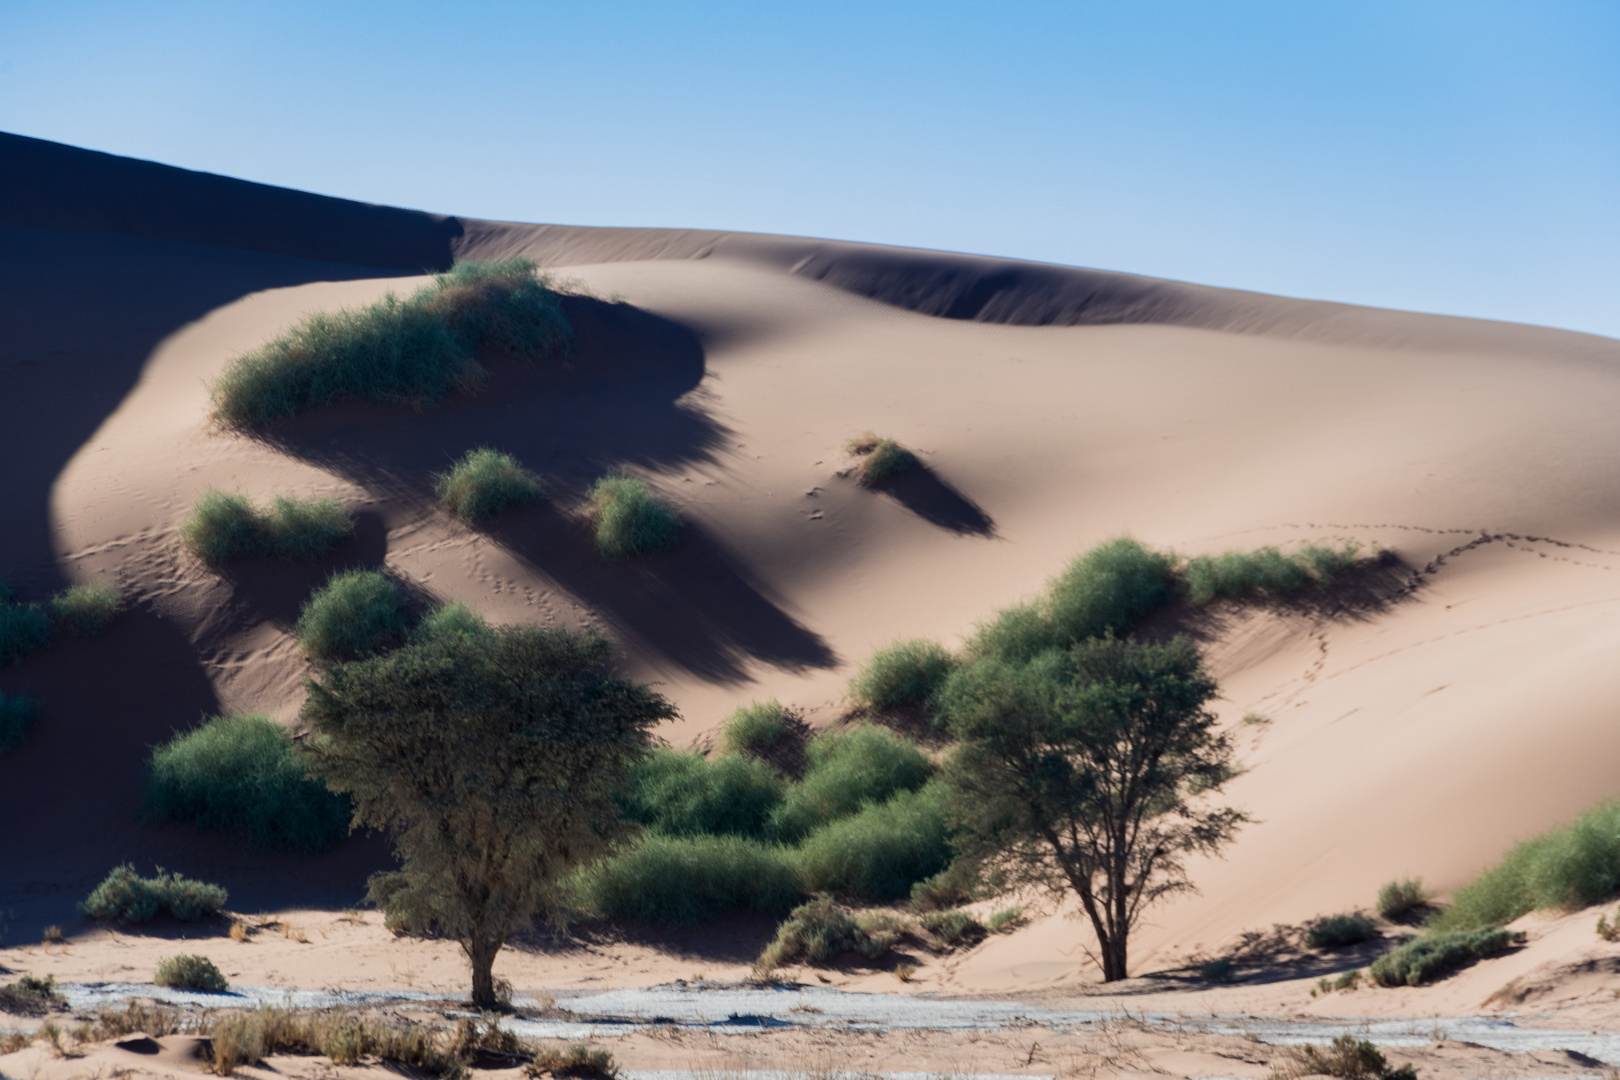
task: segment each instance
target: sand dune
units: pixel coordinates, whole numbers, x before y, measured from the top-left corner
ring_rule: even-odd
[[[777,695],[823,725],[840,716],[843,682],[872,649],[904,635],[957,640],[995,609],[1033,592],[1079,550],[1121,531],[1188,554],[1264,544],[1352,540],[1392,551],[1400,599],[1345,614],[1214,613],[1199,629],[1249,766],[1230,796],[1259,819],[1224,859],[1195,870],[1203,894],[1157,911],[1137,950],[1138,967],[1165,965],[1251,929],[1367,904],[1383,880],[1413,873],[1449,889],[1523,836],[1563,819],[1620,788],[1620,664],[1620,434],[1620,342],[1562,331],[1293,300],[1089,270],[804,239],[656,229],[594,229],[457,220],[309,196],[6,136],[0,143],[0,235],[6,247],[0,328],[0,403],[7,516],[0,532],[0,572],[34,595],[67,581],[118,581],[135,609],[103,639],[67,643],[0,671],[0,687],[45,703],[36,737],[1,761],[0,902],[25,922],[65,921],[87,885],[121,860],[160,861],[229,884],[242,907],[349,902],[380,849],[360,841],[310,863],[243,856],[228,841],[134,824],[145,746],[219,708],[295,715],[305,672],[287,633],[302,597],[336,565],[387,565],[436,599],[462,599],[497,620],[600,626],[623,645],[628,671],[658,681],[684,713],[666,737],[689,742],[747,700]],[[485,391],[429,411],[345,406],[279,425],[265,438],[222,433],[207,421],[207,383],[226,361],[312,311],[362,303],[415,284],[400,271],[521,252],[578,284],[568,309],[581,339],[572,371],[497,365]],[[207,569],[177,548],[175,528],[207,486],[337,495],[360,514],[359,538],[324,564]],[[676,504],[691,526],[681,548],[624,567],[598,560],[570,510],[591,479],[610,467],[634,468]],[[553,501],[477,534],[433,506],[431,473],[482,442],[510,451],[549,479]],[[1002,989],[1087,979],[1080,926],[1056,914],[931,974],[935,988]],[[920,449],[927,473],[885,495],[840,478],[842,440],[870,428]]]

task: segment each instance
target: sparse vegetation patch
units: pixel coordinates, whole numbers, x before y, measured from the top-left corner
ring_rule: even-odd
[[[1357,944],[1370,940],[1378,935],[1377,925],[1373,920],[1358,912],[1323,917],[1314,920],[1307,926],[1304,937],[1306,945],[1314,949],[1335,949]]]
[[[762,952],[756,963],[756,969],[767,972],[792,962],[824,963],[844,953],[855,952],[872,959],[878,959],[892,949],[899,936],[889,925],[874,926],[875,934],[862,926],[856,918],[829,898],[820,897],[795,908],[779,927],[775,937]]]
[[[1380,986],[1417,986],[1489,957],[1501,954],[1526,939],[1523,933],[1495,927],[1481,930],[1431,932],[1404,944],[1375,960],[1369,969],[1369,976]]]
[[[182,922],[194,922],[218,914],[228,901],[227,891],[222,887],[182,876],[159,868],[151,879],[140,877],[132,865],[127,863],[113,869],[78,907],[84,917],[133,924],[148,923],[163,912]]]
[[[1325,586],[1354,564],[1358,548],[1352,543],[1337,548],[1313,545],[1286,555],[1273,546],[1244,552],[1232,551],[1212,556],[1200,556],[1189,560],[1181,570],[1191,603],[1201,607],[1219,599],[1239,599],[1259,594],[1276,598],[1293,594],[1309,587]]]
[[[232,559],[274,557],[309,560],[325,555],[352,534],[354,522],[347,510],[335,499],[276,496],[267,511],[256,506],[244,495],[210,488],[200,496],[180,531],[182,542],[201,559],[215,565]]]
[[[1428,907],[1428,896],[1420,878],[1407,878],[1389,881],[1379,891],[1375,907],[1381,917],[1394,921],[1401,921]]]
[[[486,446],[468,452],[436,480],[436,494],[447,510],[470,523],[477,524],[508,510],[538,502],[544,497],[544,490],[538,478],[528,471],[512,456]]]
[[[1350,1035],[1342,1035],[1333,1039],[1329,1047],[1325,1049],[1310,1045],[1286,1049],[1284,1064],[1272,1072],[1270,1080],[1295,1080],[1317,1076],[1337,1078],[1341,1080],[1416,1080],[1417,1072],[1412,1065],[1391,1066],[1383,1054],[1370,1041]]]
[[[54,1009],[66,1008],[67,1000],[58,992],[52,975],[40,977],[25,973],[13,982],[0,987],[0,1012],[29,1016],[41,1015]]]
[[[654,552],[669,547],[674,543],[680,528],[680,519],[669,505],[655,494],[644,481],[631,475],[602,476],[589,491],[586,513],[593,523],[598,548],[605,557],[614,558]]]

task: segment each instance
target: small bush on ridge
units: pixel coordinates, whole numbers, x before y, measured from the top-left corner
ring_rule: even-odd
[[[692,925],[722,913],[743,910],[772,914],[787,911],[803,898],[788,852],[779,847],[739,836],[670,837],[651,832],[636,846],[584,871],[576,880],[576,891],[584,908],[602,917],[632,919],[651,926]]]
[[[765,948],[756,962],[756,969],[766,971],[797,961],[815,964],[824,963],[846,952],[858,952],[870,959],[879,959],[898,942],[899,930],[893,918],[867,918],[864,923],[826,897],[820,897],[794,908],[780,926],[774,939]]]
[[[604,556],[615,558],[658,551],[674,544],[681,520],[665,501],[655,495],[645,482],[633,476],[610,476],[601,477],[589,491],[586,513],[593,522],[598,548]]]
[[[395,584],[379,571],[352,570],[337,573],[303,605],[295,634],[308,656],[320,660],[346,660],[364,657],[399,639],[405,629],[404,600]]]
[[[350,814],[349,802],[309,776],[287,732],[267,717],[234,715],[211,718],[193,730],[179,734],[152,752],[143,812],[149,821],[184,821],[237,833],[261,848],[317,852],[326,849],[347,833]]]
[[[919,789],[933,773],[933,764],[913,745],[883,728],[864,724],[843,732],[825,733],[812,740],[807,747],[807,764],[803,780],[787,789],[770,823],[775,835],[786,841],[795,841],[826,824],[859,811],[865,804],[885,802],[898,791]]]
[[[51,615],[56,625],[74,634],[88,636],[97,634],[106,628],[123,608],[122,598],[117,590],[108,585],[74,585],[58,594],[50,600]]]
[[[875,486],[887,479],[915,467],[919,462],[912,452],[891,438],[883,437],[868,432],[845,442],[845,452],[862,458],[855,470],[856,480],[864,486]]]
[[[468,452],[445,473],[437,477],[435,491],[442,504],[452,513],[471,523],[478,523],[507,510],[534,503],[542,499],[544,494],[542,484],[512,456],[489,447],[482,447]]]
[[[1497,955],[1525,940],[1525,934],[1498,928],[1480,930],[1431,932],[1404,944],[1375,960],[1369,969],[1369,976],[1380,986],[1417,986],[1483,959]]]
[[[34,723],[36,711],[34,703],[26,697],[0,692],[0,754],[13,749],[25,740]]]
[[[1288,556],[1270,546],[1246,552],[1232,551],[1212,556],[1199,556],[1188,561],[1180,572],[1188,590],[1188,598],[1194,605],[1204,606],[1218,599],[1233,599],[1262,594],[1278,597],[1329,584],[1339,574],[1354,564],[1357,547],[1353,543],[1337,548],[1311,545]]]
[[[246,495],[209,488],[198,499],[180,531],[182,542],[203,561],[216,565],[232,559],[274,557],[309,560],[322,556],[353,534],[353,518],[337,499],[325,498],[299,498],[283,495],[275,496],[268,511],[258,509]]]
[[[1379,891],[1375,907],[1381,917],[1394,921],[1402,920],[1425,908],[1428,903],[1428,897],[1420,879],[1409,878],[1387,882]]]
[[[995,912],[985,923],[986,929],[993,934],[1005,932],[1015,928],[1025,921],[1025,909],[1019,905]]]
[[[154,877],[141,878],[132,865],[127,863],[114,868],[79,906],[80,913],[89,918],[133,924],[148,923],[163,911],[182,922],[194,922],[219,913],[229,900],[225,888],[158,869]]]
[[[1308,947],[1315,949],[1334,949],[1361,943],[1370,940],[1378,935],[1377,925],[1370,918],[1358,912],[1319,917],[1307,926],[1304,939]]]
[[[915,791],[900,791],[884,803],[870,803],[854,814],[830,822],[808,835],[794,855],[805,892],[833,893],[879,902],[907,896],[914,885],[939,872],[950,859],[943,790],[937,783]]]
[[[732,834],[762,837],[771,814],[781,799],[783,780],[769,765],[748,756],[728,756],[709,761],[696,751],[683,753],[659,747],[631,769],[630,787],[620,799],[625,818],[667,835],[687,836]]]
[[[730,754],[748,754],[758,756],[769,751],[790,731],[791,715],[778,701],[772,699],[765,702],[756,702],[736,710],[723,724],[721,734],[722,747]]]
[[[225,993],[229,988],[227,980],[214,963],[206,957],[193,954],[182,954],[166,958],[160,962],[153,980],[156,985],[164,987],[210,993]]]
[[[898,642],[876,652],[868,662],[850,681],[849,692],[853,699],[872,709],[885,710],[901,706],[929,704],[957,664],[956,658],[938,643],[926,638]]]
[[[986,936],[987,928],[971,913],[958,908],[925,913],[920,920],[922,927],[942,944],[949,947],[978,942]]]

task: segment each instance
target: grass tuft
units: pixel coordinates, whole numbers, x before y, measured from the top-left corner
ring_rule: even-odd
[[[392,294],[365,308],[313,315],[270,342],[232,361],[212,388],[214,417],[225,424],[240,427],[266,423],[316,407],[346,400],[431,406],[453,391],[477,385],[484,375],[474,356],[481,348],[497,348],[516,355],[533,356],[565,348],[570,337],[557,293],[536,276],[533,262],[519,258],[501,262],[463,262],[404,300]]]
[[[855,814],[868,804],[887,802],[895,794],[920,788],[933,774],[933,765],[916,746],[883,728],[864,724],[842,732],[821,734],[806,746],[807,766],[801,782],[787,789],[771,820],[772,832],[782,840],[793,842],[840,818]]]
[[[880,437],[871,432],[867,432],[845,442],[845,452],[862,458],[855,469],[855,478],[864,486],[873,487],[890,478],[917,466],[918,460],[912,452],[891,438]]]
[[[599,916],[634,920],[649,925],[694,925],[721,913],[743,910],[773,914],[786,911],[803,898],[789,853],[777,846],[739,836],[699,836],[679,837],[648,833],[641,844],[585,871],[575,880],[583,907]]]
[[[522,1068],[526,1077],[535,1078],[547,1076],[581,1078],[585,1080],[615,1080],[619,1075],[612,1053],[604,1048],[594,1048],[581,1044],[573,1044],[566,1047],[537,1047],[532,1060]]]
[[[0,987],[0,1012],[16,1015],[35,1016],[66,1007],[68,1001],[57,991],[53,974],[42,978],[29,974],[22,974],[17,980]]]
[[[1298,1080],[1305,1077],[1329,1077],[1341,1080],[1416,1080],[1417,1072],[1411,1064],[1393,1067],[1374,1044],[1365,1039],[1359,1039],[1352,1035],[1342,1035],[1334,1038],[1326,1050],[1308,1044],[1286,1049],[1284,1064],[1271,1074],[1271,1080]]]
[[[1025,909],[1019,905],[995,912],[985,923],[988,933],[997,934],[1012,930],[1025,922]]]
[[[1389,881],[1379,891],[1375,906],[1379,916],[1392,921],[1404,920],[1427,908],[1429,897],[1418,877]]]
[[[545,495],[539,479],[523,468],[514,457],[486,446],[469,452],[453,464],[450,470],[436,477],[436,494],[446,509],[467,522],[477,524],[505,511],[540,501]]]
[[[600,477],[589,492],[586,513],[594,524],[596,542],[602,555],[612,558],[655,552],[671,546],[675,542],[681,523],[676,513],[639,478],[622,475]]]
[[[833,893],[877,902],[907,897],[914,885],[942,871],[950,857],[943,788],[934,783],[916,791],[901,791],[884,803],[870,803],[852,815],[834,820],[811,833],[798,848],[795,858],[805,892]]]
[[[404,600],[395,584],[379,571],[352,570],[336,573],[304,603],[296,628],[296,635],[308,656],[318,660],[350,660],[364,657],[400,639],[405,629]]]
[[[1358,548],[1353,543],[1337,548],[1312,545],[1286,556],[1274,546],[1244,552],[1232,551],[1212,556],[1199,556],[1188,561],[1181,571],[1191,604],[1203,606],[1220,599],[1238,599],[1261,595],[1276,598],[1331,584],[1335,577],[1354,564]]]
[[[762,756],[769,753],[792,730],[792,718],[788,710],[775,699],[762,702],[756,702],[736,710],[724,723],[721,730],[721,745],[728,754]]]
[[[224,1015],[205,1028],[212,1042],[214,1071],[226,1077],[243,1065],[261,1065],[265,1057],[276,1054],[323,1055],[339,1066],[353,1066],[370,1056],[395,1066],[388,1071],[418,1072],[448,1080],[458,1080],[468,1073],[453,1036],[446,1038],[444,1034],[419,1024],[392,1023],[340,1008],[300,1011],[274,1006],[260,1006],[253,1009]]]
[[[113,869],[79,906],[80,913],[88,918],[143,925],[165,912],[181,922],[195,922],[218,913],[229,900],[225,888],[158,869],[154,877],[141,878],[132,865],[126,863]]]
[[[10,663],[49,645],[52,632],[51,620],[38,604],[16,602],[7,591],[0,599],[0,664]]]
[[[976,943],[986,937],[987,927],[970,912],[960,909],[949,909],[925,913],[920,920],[921,926],[943,946],[951,948]]]
[[[434,607],[413,629],[411,635],[415,641],[445,640],[467,637],[486,637],[492,633],[489,623],[464,603],[454,602]]]
[[[210,488],[200,496],[180,531],[182,542],[201,559],[213,566],[233,559],[271,557],[311,560],[324,555],[353,534],[353,518],[335,498],[301,499],[284,495],[275,496],[268,511],[259,509],[244,495]]]
[[[1314,949],[1335,949],[1362,943],[1378,936],[1377,924],[1359,911],[1317,918],[1307,926],[1304,937],[1307,946]]]
[[[1486,958],[1497,955],[1525,940],[1525,934],[1494,927],[1480,930],[1431,932],[1395,948],[1373,962],[1368,975],[1380,986],[1417,986]]]
[[[875,653],[865,666],[849,682],[849,695],[867,708],[881,711],[909,705],[929,705],[957,664],[956,658],[939,643],[926,639],[914,639],[898,642]]]
[[[225,993],[230,987],[224,975],[212,961],[205,957],[193,954],[182,954],[166,958],[160,962],[153,980],[156,985],[171,988],[210,993]]]
[[[26,738],[32,727],[36,717],[36,708],[33,701],[20,695],[10,695],[0,692],[0,754],[9,751],[20,745]]]
[[[152,752],[142,814],[151,821],[182,821],[239,834],[261,849],[318,852],[330,847],[348,832],[349,802],[309,777],[287,732],[265,716],[214,716],[192,731],[179,734]]]
[[[819,897],[793,909],[778,929],[776,936],[765,948],[756,962],[756,970],[769,971],[788,963],[801,961],[812,964],[824,963],[846,952],[858,952],[870,959],[877,959],[889,951],[898,941],[899,933],[886,922],[867,927],[829,898]]]
[[[115,588],[102,585],[75,585],[55,595],[50,602],[51,615],[56,625],[70,633],[83,636],[92,636],[104,630],[123,608],[122,598]]]

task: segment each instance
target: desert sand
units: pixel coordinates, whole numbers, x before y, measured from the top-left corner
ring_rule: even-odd
[[[1572,332],[1273,297],[1090,270],[791,237],[473,221],[371,207],[0,135],[0,397],[1,575],[31,597],[70,583],[116,583],[132,607],[102,638],[63,642],[0,671],[0,687],[43,703],[33,738],[0,760],[0,906],[8,914],[0,966],[76,980],[140,977],[173,942],[84,927],[73,905],[116,862],[157,863],[230,887],[233,909],[307,927],[316,938],[210,943],[252,985],[456,986],[459,960],[445,944],[392,939],[371,915],[339,922],[387,848],[362,836],[317,859],[258,855],[218,836],[136,822],[146,748],[208,713],[250,710],[293,722],[308,671],[289,634],[300,600],[338,565],[386,566],[435,599],[464,601],[494,621],[599,627],[621,646],[627,673],[657,682],[683,716],[660,733],[675,746],[699,743],[738,705],[775,696],[821,728],[845,719],[844,682],[873,649],[912,635],[956,643],[996,609],[1032,594],[1080,550],[1119,533],[1189,555],[1270,544],[1349,541],[1388,553],[1365,604],[1282,613],[1214,610],[1195,625],[1246,765],[1228,798],[1257,818],[1223,858],[1193,866],[1198,894],[1155,909],[1133,944],[1136,971],[1169,972],[1266,928],[1367,905],[1383,881],[1416,874],[1443,895],[1511,846],[1619,791],[1620,431],[1620,342]],[[308,314],[407,291],[452,260],[527,254],[566,285],[579,347],[568,370],[495,364],[485,389],[425,411],[368,405],[325,409],[246,437],[208,420],[208,384],[227,361]],[[1531,947],[1430,989],[1308,998],[1315,970],[1247,987],[1138,986],[1128,1008],[1406,1015],[1480,1011],[1510,981],[1612,954],[1583,913],[1538,925]],[[739,976],[771,928],[744,921],[661,938],[600,929],[507,951],[497,971],[536,990]],[[206,487],[337,496],[359,515],[358,538],[323,563],[203,566],[176,543],[177,525]],[[911,988],[882,972],[835,972],[837,985],[902,992],[1087,995],[1097,974],[1070,912],[1042,904],[1028,927],[923,966]],[[677,507],[689,526],[679,548],[625,565],[597,559],[572,510],[592,479],[611,467],[636,471]],[[431,475],[465,450],[488,442],[545,475],[552,499],[477,533],[436,508]],[[869,428],[918,448],[927,470],[884,493],[856,486],[840,444]],[[1607,982],[1578,993],[1581,1023],[1599,1024]],[[52,922],[69,932],[65,951],[35,944]]]

